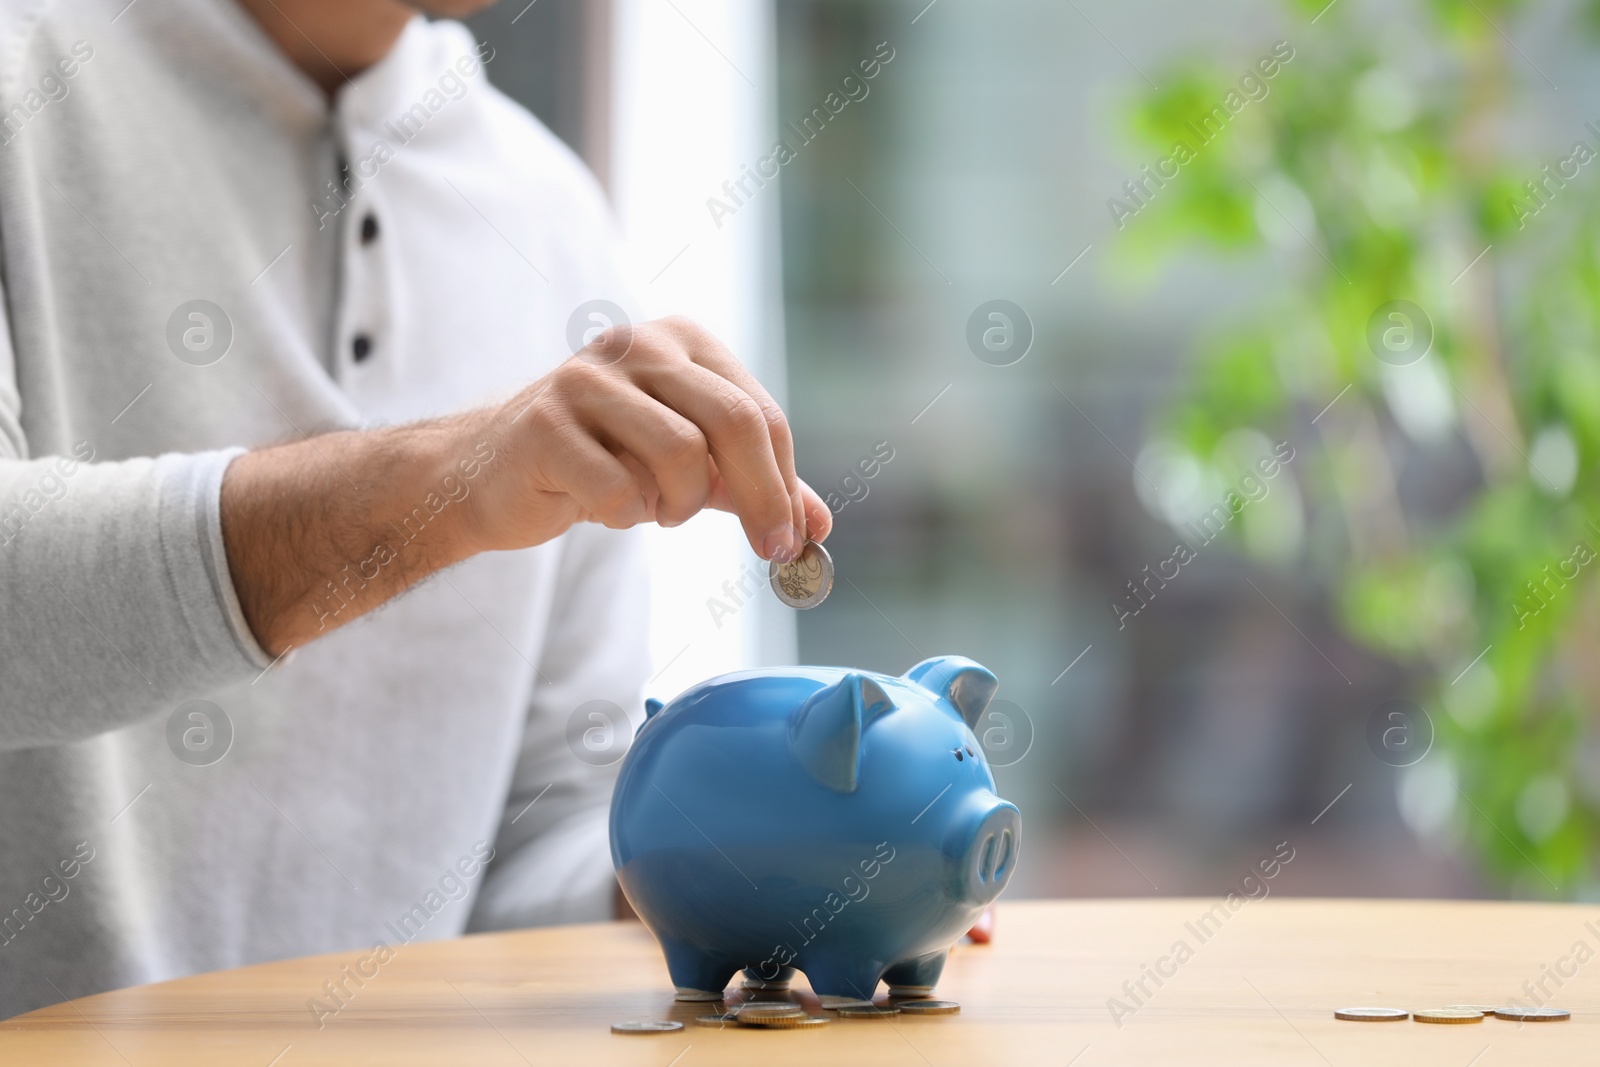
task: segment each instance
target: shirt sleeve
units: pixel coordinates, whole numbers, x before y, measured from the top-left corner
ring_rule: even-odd
[[[219,501],[222,473],[240,449],[99,462],[89,435],[62,455],[30,455],[3,290],[0,290],[0,606],[0,751],[69,743],[128,725],[262,670],[270,662],[248,631],[236,598],[222,543]]]
[[[594,524],[580,524],[567,533],[552,610],[519,757],[495,845],[496,852],[467,926],[472,931],[612,919],[614,877],[609,844],[609,805],[620,759],[643,717],[642,694],[648,671],[649,591],[643,530],[614,531]]]

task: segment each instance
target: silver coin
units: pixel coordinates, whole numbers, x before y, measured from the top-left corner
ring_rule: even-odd
[[[782,1016],[798,1016],[806,1014],[805,1008],[800,1004],[790,1001],[775,1001],[773,1002],[749,1002],[730,1006],[728,1013],[738,1016],[742,1019],[751,1019]]]
[[[797,558],[787,563],[769,562],[769,583],[779,599],[789,606],[798,609],[809,609],[821,604],[831,592],[834,576],[833,562],[825,549],[817,542],[807,541]]]
[[[1545,1007],[1531,1007],[1529,1008],[1497,1008],[1494,1013],[1498,1018],[1516,1021],[1532,1022],[1561,1021],[1570,1019],[1571,1012],[1564,1009]]]
[[[1374,1022],[1403,1021],[1410,1017],[1410,1013],[1404,1010],[1385,1007],[1349,1007],[1334,1010],[1336,1019],[1351,1021]]]
[[[683,1029],[682,1022],[663,1020],[632,1020],[612,1024],[610,1028],[611,1032],[622,1034],[642,1034],[675,1032]]]
[[[834,1010],[844,1007],[851,1007],[872,1006],[872,1001],[856,997],[847,997],[823,994],[818,996],[821,1007],[826,1010]]]
[[[834,1009],[840,1018],[857,1019],[884,1019],[900,1014],[900,1008],[893,1005],[876,1005],[869,1002],[863,1004],[846,1004]]]

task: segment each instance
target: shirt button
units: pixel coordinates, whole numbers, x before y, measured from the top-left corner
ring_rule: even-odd
[[[352,356],[357,363],[365,361],[371,353],[372,345],[370,337],[364,333],[355,335],[352,341]]]
[[[360,229],[360,240],[363,245],[369,245],[377,238],[379,231],[378,222],[374,214],[368,213],[363,218]]]

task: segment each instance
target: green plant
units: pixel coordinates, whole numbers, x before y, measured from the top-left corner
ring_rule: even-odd
[[[1440,799],[1434,829],[1467,840],[1488,873],[1523,893],[1590,896],[1600,884],[1595,862],[1600,820],[1600,744],[1592,708],[1600,686],[1600,559],[1600,360],[1600,127],[1575,127],[1535,158],[1505,145],[1540,71],[1501,31],[1517,36],[1514,0],[1434,0],[1424,8],[1385,8],[1386,27],[1346,0],[1317,17],[1326,0],[1292,4],[1291,60],[1269,80],[1269,95],[1239,110],[1215,143],[1199,151],[1124,224],[1115,247],[1124,264],[1156,267],[1196,241],[1220,250],[1274,254],[1282,267],[1246,321],[1232,323],[1200,346],[1191,385],[1164,418],[1159,438],[1197,468],[1230,477],[1228,444],[1244,429],[1315,443],[1296,464],[1306,535],[1258,542],[1327,585],[1349,634],[1411,667],[1418,687],[1406,695],[1429,710],[1438,744],[1423,765]],[[1143,151],[1166,152],[1238,83],[1239,71],[1193,62],[1163,73],[1129,118]],[[1423,338],[1431,319],[1432,350],[1407,366],[1406,329]],[[1376,315],[1394,300],[1412,301],[1427,317]],[[1572,8],[1574,31],[1595,23],[1593,8]]]

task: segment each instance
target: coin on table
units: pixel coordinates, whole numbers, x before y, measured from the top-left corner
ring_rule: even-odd
[[[831,558],[825,549],[815,541],[807,541],[797,558],[786,563],[769,562],[769,581],[775,593],[788,606],[798,609],[809,609],[821,604],[830,593],[834,577],[834,567]]]
[[[849,997],[825,994],[819,994],[818,999],[822,1008],[826,1010],[833,1010],[845,1006],[869,1006],[873,1004],[871,1000],[858,997]]]
[[[635,1020],[615,1023],[610,1026],[611,1032],[621,1034],[647,1034],[674,1032],[684,1029],[681,1022],[662,1020]]]
[[[959,1013],[961,1007],[957,1002],[942,1000],[920,999],[897,1002],[895,1006],[899,1013],[922,1015],[942,1015]]]
[[[1495,1015],[1500,1018],[1516,1021],[1544,1022],[1549,1021],[1561,1021],[1569,1019],[1571,1015],[1570,1011],[1564,1009],[1544,1007],[1533,1007],[1529,1008],[1495,1008]]]
[[[1414,1011],[1411,1016],[1416,1022],[1439,1024],[1468,1024],[1481,1022],[1485,1016],[1483,1012],[1475,1008],[1441,1008]]]
[[[900,1014],[901,1008],[894,1005],[887,1005],[881,1006],[868,1003],[860,1005],[842,1005],[834,1009],[839,1017],[854,1019],[878,1019],[887,1018]]]
[[[1379,1007],[1351,1007],[1338,1009],[1334,1013],[1336,1018],[1349,1021],[1401,1021],[1409,1018],[1409,1012],[1399,1009]]]
[[[717,1028],[726,1028],[737,1024],[738,1018],[737,1013],[724,1013],[699,1016],[694,1020],[696,1025]]]
[[[740,1026],[756,1028],[777,1029],[813,1029],[828,1026],[828,1019],[821,1017],[815,1017],[803,1014],[766,1016],[750,1019],[740,1015]]]
[[[730,1008],[729,1014],[735,1015],[742,1021],[760,1021],[768,1018],[801,1016],[807,1013],[799,1003],[785,1001],[783,1002],[753,1002]]]

